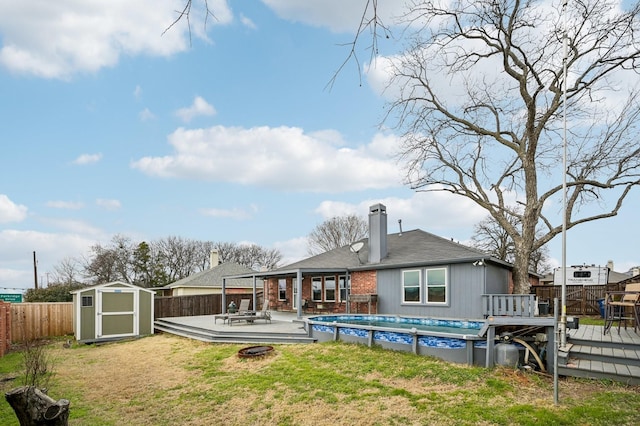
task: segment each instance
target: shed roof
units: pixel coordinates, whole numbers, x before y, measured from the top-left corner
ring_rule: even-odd
[[[76,290],[70,292],[71,294],[75,294],[83,292],[87,290],[108,287],[126,287],[135,289],[151,293],[155,293],[151,290],[133,284],[127,283],[120,281],[113,281],[113,282],[98,284],[86,287]]]

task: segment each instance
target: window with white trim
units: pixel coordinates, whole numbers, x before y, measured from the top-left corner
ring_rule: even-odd
[[[328,276],[324,277],[324,300],[327,301],[335,301],[336,291],[336,280],[335,276]]]
[[[432,269],[426,269],[425,279],[426,291],[426,303],[447,303],[447,272],[446,268],[436,268]]]
[[[286,300],[286,280],[285,278],[281,278],[279,279],[278,280],[278,300],[282,301]]]
[[[93,307],[93,296],[82,296],[82,302],[81,306],[84,307]]]
[[[312,277],[312,283],[311,289],[312,287],[312,292],[311,297],[313,301],[322,301],[322,277]]]
[[[339,276],[338,279],[339,291],[339,295],[340,301],[346,301],[347,299],[348,285],[347,281],[346,276]]]
[[[406,270],[402,272],[402,289],[403,293],[402,298],[403,303],[421,303],[421,270]]]

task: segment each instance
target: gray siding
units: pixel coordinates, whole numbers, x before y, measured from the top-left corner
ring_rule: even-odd
[[[485,267],[486,271],[486,287],[485,294],[508,294],[508,280],[509,274],[507,270],[493,265],[489,265]]]
[[[481,295],[487,293],[486,289],[494,293],[505,293],[508,286],[508,274],[506,270],[495,266],[477,267],[469,263],[464,264],[442,265],[448,269],[449,290],[448,299],[448,306],[406,304],[402,303],[402,269],[380,270],[377,274],[378,312],[382,314],[388,314],[408,316],[419,316],[441,318],[482,319]],[[423,268],[407,268],[424,270]]]

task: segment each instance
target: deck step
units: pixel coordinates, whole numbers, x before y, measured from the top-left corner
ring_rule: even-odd
[[[602,380],[612,380],[624,383],[630,385],[640,385],[640,367],[608,362],[597,361],[581,359],[570,359],[567,365],[558,367],[558,374],[568,376]]]
[[[227,332],[218,332],[198,327],[179,324],[164,320],[156,320],[154,323],[155,330],[211,343],[312,343],[316,342],[316,339],[303,335],[296,335],[281,333],[258,333],[254,334]]]
[[[572,345],[568,353],[560,354],[558,362],[558,373],[562,375],[605,380],[613,380],[632,385],[640,385],[640,343],[632,328],[627,330],[621,329],[619,334],[617,329],[611,331],[605,335],[602,331],[602,327],[592,327],[570,335],[569,339]]]

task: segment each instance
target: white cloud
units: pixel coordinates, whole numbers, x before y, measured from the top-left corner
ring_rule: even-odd
[[[243,15],[241,15],[240,18],[240,22],[246,27],[252,30],[258,29],[255,23],[249,18]]]
[[[121,204],[119,200],[111,199],[97,199],[95,204],[107,210],[117,210],[121,208]]]
[[[83,154],[76,158],[73,162],[73,164],[79,165],[83,165],[95,163],[101,160],[102,156],[101,152],[96,154]]]
[[[349,1],[339,0],[305,1],[295,0],[261,0],[268,6],[281,18],[295,22],[299,22],[318,27],[326,27],[334,32],[354,33],[357,29],[368,2],[367,0],[353,0]],[[377,12],[379,17],[385,25],[389,26],[393,24],[394,18],[405,10],[404,2],[399,2],[395,0],[377,0]],[[371,17],[371,3],[367,15]]]
[[[78,210],[83,208],[84,204],[81,202],[72,202],[66,201],[56,200],[54,201],[48,201],[45,206],[49,207],[59,209]]]
[[[47,233],[43,232],[14,230],[0,230],[0,286],[14,288],[27,288],[33,286],[33,252],[36,252],[39,280],[42,280],[47,272],[53,272],[54,265],[65,257],[78,257],[87,253],[96,240],[92,238],[73,233]]]
[[[468,199],[445,192],[413,192],[409,198],[392,197],[364,200],[356,204],[336,201],[324,201],[314,210],[325,220],[335,216],[355,214],[367,219],[370,205],[381,203],[386,206],[388,217],[388,229],[389,233],[399,232],[398,220],[402,220],[402,226],[403,230],[421,229],[439,235],[443,232],[450,233],[469,228],[483,219],[486,215],[486,211]],[[464,237],[456,235],[458,239]]]
[[[22,221],[26,218],[28,209],[25,205],[19,205],[10,200],[8,196],[4,194],[0,194],[0,223],[18,222]]]
[[[180,128],[168,137],[175,153],[162,157],[144,157],[132,163],[132,167],[152,176],[184,178],[213,181],[223,181],[295,191],[337,192],[395,187],[401,186],[401,173],[394,161],[384,154],[382,146],[390,143],[390,139],[377,136],[371,144],[354,148],[337,146],[342,142],[337,132],[322,132],[322,138],[318,139],[304,133],[302,129],[282,126],[277,128],[261,127],[247,129],[234,127],[215,126],[210,128],[189,130]]]
[[[147,108],[145,108],[139,113],[139,117],[141,121],[145,122],[146,121],[154,120],[156,118],[154,114]]]
[[[281,266],[285,266],[304,259],[308,257],[308,241],[307,237],[299,237],[288,240],[277,242],[273,244],[273,248],[279,250],[283,257],[281,262]]]
[[[51,218],[39,219],[44,223],[52,227],[57,230],[75,235],[81,235],[98,239],[104,238],[104,234],[102,230],[82,220]]]
[[[176,111],[176,115],[181,118],[181,120],[187,123],[193,119],[199,116],[214,116],[216,113],[216,109],[203,98],[197,95],[194,99],[193,103],[190,107],[182,108]]]
[[[140,99],[142,95],[142,89],[140,85],[136,85],[136,86],[134,90],[133,94],[136,99]]]
[[[200,213],[205,216],[213,217],[218,218],[229,218],[237,220],[244,220],[252,218],[257,211],[257,206],[252,206],[248,209],[233,208],[231,209],[207,208],[200,209]]]
[[[126,0],[99,0],[88,2],[79,2],[75,0],[60,0],[55,2],[40,0],[36,1],[0,1],[0,32],[2,44],[0,51],[0,65],[16,73],[23,73],[45,78],[67,79],[79,72],[94,72],[102,68],[116,65],[121,55],[134,55],[168,56],[187,49],[189,45],[189,34],[186,19],[165,32],[184,5],[183,0],[140,0],[133,2]],[[215,12],[216,20],[208,20],[208,26],[229,24],[232,20],[232,14],[225,0],[219,0],[208,4]],[[204,15],[199,1],[192,9],[191,30],[194,37],[206,39],[205,28],[203,21]]]

